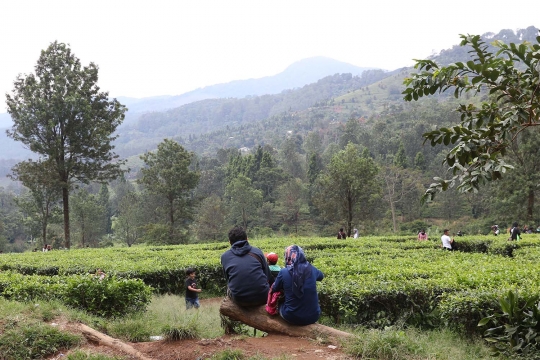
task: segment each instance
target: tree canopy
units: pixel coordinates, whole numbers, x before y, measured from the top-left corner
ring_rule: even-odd
[[[376,177],[379,170],[373,159],[367,156],[362,156],[354,144],[349,143],[345,148],[334,155],[327,169],[319,175],[316,186],[317,190],[314,200],[315,204],[328,218],[346,223],[347,236],[351,236],[353,222],[359,220],[361,214],[369,213],[373,197],[379,193],[380,187]]]
[[[438,128],[423,134],[424,138],[433,146],[441,144],[454,146],[446,156],[444,161],[452,175],[449,179],[436,177],[425,193],[424,199],[432,199],[437,192],[444,191],[458,183],[458,189],[465,192],[476,191],[484,182],[500,179],[507,169],[513,168],[504,158],[508,149],[525,129],[540,125],[540,37],[536,38],[536,44],[525,42],[518,45],[511,43],[507,45],[498,39],[492,44],[499,50],[495,53],[489,51],[485,42],[477,35],[461,35],[461,46],[471,46],[471,60],[464,62],[458,62],[441,67],[432,60],[416,60],[415,68],[421,70],[403,81],[407,87],[403,93],[406,101],[417,100],[422,97],[453,90],[455,97],[464,100],[467,93],[475,95],[468,104],[460,104],[457,110],[461,116],[461,122],[455,126]],[[482,96],[482,100],[478,102],[477,96]]]
[[[199,174],[189,169],[194,155],[186,150],[174,140],[164,139],[164,141],[158,145],[157,151],[144,153],[141,158],[147,166],[141,170],[143,176],[139,179],[139,183],[144,185],[147,191],[160,197],[167,203],[167,208],[169,231],[169,243],[176,243],[181,234],[177,233],[177,228],[178,219],[185,219],[190,217],[191,202],[190,195],[191,191],[196,187],[199,179]]]

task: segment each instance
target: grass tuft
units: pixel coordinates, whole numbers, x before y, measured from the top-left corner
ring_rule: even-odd
[[[82,337],[61,331],[48,325],[39,324],[27,324],[5,331],[0,337],[0,352],[3,360],[26,360],[42,358],[53,354],[62,349],[67,349],[82,343]]]
[[[98,354],[93,354],[81,351],[77,351],[67,356],[66,360],[122,360],[125,358],[123,357],[115,357],[117,356],[111,357],[106,355]]]
[[[192,322],[186,326],[176,326],[166,325],[162,330],[163,335],[166,341],[174,341],[199,338],[197,327],[196,323]]]
[[[479,339],[465,340],[449,330],[444,329],[440,330],[422,331],[413,328],[405,329],[388,328],[384,330],[360,329],[354,338],[345,342],[343,347],[345,352],[357,358],[380,360],[399,360],[422,359],[455,360],[453,359],[468,360],[491,359],[489,350]]]
[[[214,360],[245,360],[246,358],[244,354],[241,350],[237,350],[227,349],[226,350],[216,353],[209,359]]]

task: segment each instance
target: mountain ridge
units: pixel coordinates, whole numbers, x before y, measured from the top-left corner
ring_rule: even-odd
[[[359,75],[366,70],[377,69],[372,67],[360,67],[331,58],[319,56],[304,59],[294,62],[283,71],[275,75],[239,80],[235,80],[225,83],[216,84],[195,89],[179,95],[168,95],[137,99],[126,97],[118,97],[117,99],[128,107],[131,114],[153,111],[162,111],[172,109],[192,102],[217,98],[242,98],[248,96],[256,96],[277,94],[283,91],[300,87],[317,81],[327,76],[339,73],[349,73],[353,75]]]

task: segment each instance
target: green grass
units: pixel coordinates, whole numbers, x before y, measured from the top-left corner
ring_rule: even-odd
[[[123,357],[112,357],[105,355],[97,354],[93,354],[85,352],[79,350],[67,356],[66,360],[121,360],[126,359]]]
[[[186,310],[183,297],[167,295],[155,296],[147,312],[138,317],[106,320],[91,316],[77,310],[72,310],[57,302],[22,303],[0,299],[0,352],[6,360],[20,360],[44,358],[45,354],[58,354],[60,350],[64,352],[68,349],[76,349],[82,339],[60,332],[44,323],[61,316],[72,321],[80,321],[121,340],[128,341],[149,341],[149,336],[160,335],[170,340],[185,338],[215,338],[224,335],[220,325],[219,302],[203,302],[199,310]],[[373,330],[343,326],[341,330],[355,333],[355,338],[343,344],[343,351],[355,358],[383,360],[407,360],[428,359],[457,360],[490,359],[489,348],[479,339],[465,339],[447,329],[423,331],[412,328],[388,328],[384,330]],[[210,360],[269,360],[263,356],[258,355],[249,357],[238,350],[226,350],[213,355]],[[66,360],[118,360],[122,359],[96,354],[91,354],[78,350],[66,356]],[[272,360],[289,360],[289,358],[281,356]],[[253,331],[247,331],[247,335],[252,335]],[[325,325],[333,325],[325,321]]]
[[[203,302],[199,310],[193,309],[186,310],[185,305],[185,301],[183,297],[172,295],[163,295],[154,297],[145,313],[111,321],[107,323],[106,329],[108,334],[114,337],[127,341],[148,341],[150,336],[163,336],[167,339],[174,339],[178,337],[185,338],[215,338],[224,334],[221,326],[219,312],[219,303],[208,303]]]
[[[258,355],[247,357],[243,352],[239,350],[228,349],[220,352],[216,353],[207,360],[284,360],[293,359],[293,357],[286,357],[282,356],[275,358],[270,359],[266,357]]]
[[[83,341],[80,336],[60,331],[50,325],[41,323],[34,323],[28,322],[4,331],[0,337],[0,354],[2,354],[2,359],[7,360],[15,360],[38,359],[54,354],[60,350],[64,349],[68,349],[77,345]]]
[[[412,328],[406,329],[388,329],[384,330],[362,329],[355,332],[355,337],[343,344],[346,353],[356,358],[380,360],[402,360],[425,359],[450,360],[468,360],[493,359],[488,348],[480,339],[465,339],[446,329],[438,330],[422,331]]]

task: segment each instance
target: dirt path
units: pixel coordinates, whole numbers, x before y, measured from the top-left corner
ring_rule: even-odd
[[[216,339],[204,339],[184,340],[168,342],[162,341],[131,343],[126,343],[148,358],[156,360],[189,360],[208,359],[214,354],[228,349],[233,350],[240,350],[246,357],[255,356],[261,356],[265,358],[272,359],[283,357],[290,359],[308,360],[312,359],[343,360],[352,359],[344,354],[337,343],[333,344],[329,343],[324,344],[308,339],[291,337],[278,334],[269,334],[263,337],[231,336],[225,335]],[[88,338],[85,343],[78,349],[89,353],[123,357],[127,360],[139,360],[135,357],[127,354],[114,347],[108,346]],[[54,324],[62,330],[83,335],[77,323],[71,323],[64,320],[56,319]],[[201,304],[219,304],[222,298],[201,300]],[[69,352],[59,353],[49,359],[54,360],[63,358],[76,350],[70,350]]]

